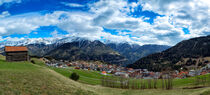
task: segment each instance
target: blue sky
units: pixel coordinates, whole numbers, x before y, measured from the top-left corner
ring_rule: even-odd
[[[18,40],[34,38],[50,38],[78,37],[83,37],[87,38],[91,40],[99,40],[103,41],[108,40],[114,42],[126,42],[138,44],[142,45],[147,44],[176,45],[175,44],[183,40],[195,37],[204,36],[210,34],[210,28],[208,27],[210,23],[210,9],[208,0],[171,0],[166,2],[166,0],[0,0],[0,41]]]

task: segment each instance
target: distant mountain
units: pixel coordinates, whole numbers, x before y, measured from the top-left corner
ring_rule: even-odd
[[[115,51],[101,42],[96,40],[95,41],[83,40],[77,40],[79,41],[75,41],[68,43],[66,43],[53,50],[52,50],[45,55],[45,56],[54,58],[54,59],[71,60],[71,61],[76,60],[98,60],[109,63],[114,64],[118,64],[123,63],[128,60],[127,59],[119,54],[119,53]]]
[[[37,41],[34,43],[25,44],[25,46],[27,46],[29,50],[29,54],[33,56],[43,57],[45,54],[53,50],[66,43],[75,42],[73,41],[78,41],[87,40],[83,38],[73,37],[66,37],[68,38],[59,39],[51,41],[47,40]],[[22,45],[21,43],[20,45]]]
[[[204,36],[206,37],[191,38],[193,39],[186,40],[179,43],[173,47],[166,50],[160,53],[151,54],[151,55],[144,57],[140,59],[133,64],[132,64],[127,67],[138,68],[145,68],[154,71],[161,71],[161,70],[170,68],[173,69],[179,69],[182,67],[193,65],[201,65],[206,63],[210,60],[207,59],[207,57],[210,57],[210,36]]]
[[[1,42],[0,45],[0,53],[3,54],[4,52],[4,46],[27,46],[29,50],[29,54],[32,56],[35,56],[42,57],[47,53],[52,50],[63,44],[75,41],[83,40],[86,38],[72,37],[68,37],[60,39],[58,38],[53,39],[43,38],[37,38],[25,39],[18,41],[9,41]]]
[[[105,44],[99,41],[91,41],[87,39],[78,37],[65,37],[67,38],[57,39],[48,39],[44,38],[32,39],[26,39],[19,41],[11,41],[1,42],[0,44],[0,48],[1,46],[0,52],[3,53],[3,47],[6,46],[27,46],[29,50],[29,54],[32,56],[36,56],[41,57],[50,56],[56,59],[75,60],[99,60],[110,63],[118,63],[118,62],[122,64],[130,64],[143,57],[153,53],[160,52],[168,48],[169,48],[169,46],[155,45],[145,45],[141,46],[136,44],[122,43],[107,43]]]
[[[66,43],[72,42],[74,41],[87,40],[86,38],[76,37],[67,37],[63,38],[30,38],[17,41],[8,41],[0,42],[0,48],[4,47],[5,46],[26,46],[32,44],[41,44],[48,45],[53,44],[60,45]]]
[[[9,41],[1,42],[0,44],[0,48],[4,47],[5,46],[25,46],[31,44],[47,44],[45,45],[54,43],[55,40],[58,40],[56,39],[50,39],[38,38],[36,39],[25,39],[18,41]]]
[[[111,47],[113,49],[118,52],[122,55],[126,57],[128,59],[127,64],[129,64],[133,63],[138,60],[138,59],[146,56],[150,54],[160,52],[169,48],[171,47],[164,45],[145,45],[141,46],[137,44],[121,43],[107,43],[107,46]]]
[[[43,43],[39,44],[41,43],[37,43],[35,44],[31,44],[27,45],[28,51],[29,49],[29,54],[32,56],[42,57],[47,53],[56,48],[61,45],[52,44],[46,45],[48,44],[41,44]]]

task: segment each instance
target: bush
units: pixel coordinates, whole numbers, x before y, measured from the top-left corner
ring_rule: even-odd
[[[70,77],[71,79],[76,81],[79,80],[79,75],[78,74],[74,72],[75,73],[72,73]]]
[[[201,95],[210,95],[210,91],[206,91],[200,94]]]
[[[31,63],[35,64],[35,61],[33,60],[31,60]]]

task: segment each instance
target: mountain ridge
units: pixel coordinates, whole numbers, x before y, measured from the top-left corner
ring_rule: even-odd
[[[97,41],[92,41],[85,40],[81,41],[76,41],[68,43],[66,43],[51,51],[46,54],[45,56],[55,58],[53,59],[71,60],[69,61],[80,60],[95,60],[93,61],[99,60],[103,62],[105,62],[113,64],[117,64],[124,63],[127,59],[122,56],[117,52],[116,52],[109,47],[102,43],[102,42],[95,40]]]
[[[137,44],[132,44],[127,42],[119,43],[105,43],[98,40],[89,40],[85,38],[75,37],[65,37],[67,38],[57,39],[43,39],[45,38],[39,39],[29,39],[7,43],[0,43],[0,46],[2,47],[6,45],[15,46],[27,46],[29,50],[29,53],[31,56],[44,57],[47,55],[51,55],[48,53],[53,53],[56,49],[65,44],[73,43],[78,42],[79,44],[79,45],[75,47],[78,49],[77,53],[80,54],[80,52],[83,52],[82,55],[78,56],[80,58],[70,58],[69,60],[79,59],[83,56],[84,57],[80,59],[90,59],[88,58],[85,58],[85,56],[90,56],[91,52],[85,51],[85,47],[90,48],[88,49],[92,51],[91,48],[94,48],[94,43],[96,48],[97,47],[96,44],[99,43],[100,43],[98,47],[100,47],[93,51],[95,51],[100,52],[100,51],[104,52],[108,50],[108,51],[112,51],[111,53],[104,54],[100,53],[103,58],[103,59],[99,58],[96,57],[100,54],[94,53],[91,55],[92,57],[95,56],[96,58],[90,58],[91,59],[95,59],[93,60],[100,59],[103,61],[104,58],[108,54],[110,58],[110,56],[115,57],[120,56],[123,58],[118,60],[123,60],[126,62],[119,62],[125,65],[128,64],[130,64],[136,61],[140,58],[150,54],[153,53],[159,52],[168,48],[169,48],[169,46],[159,45],[145,45],[141,46]],[[2,48],[1,47],[1,51],[2,53],[4,49]],[[60,51],[59,55],[60,54],[65,53]],[[109,54],[114,54],[117,56],[113,56]],[[54,56],[55,59],[61,59],[61,58],[57,58]],[[87,47],[88,43],[91,47]],[[125,61],[123,57],[127,59],[127,61]],[[71,48],[69,47],[67,48],[71,50]],[[107,47],[103,49],[100,49],[104,47]],[[80,51],[81,47],[83,49]],[[62,58],[65,59],[65,60],[68,58]],[[117,62],[116,60],[115,64]],[[83,43],[86,42],[85,44]],[[92,47],[91,45],[92,43]]]
[[[148,69],[152,71],[160,71],[164,69],[170,68],[175,70],[176,68],[177,70],[183,67],[186,67],[186,65],[190,65],[205,64],[205,60],[206,62],[210,61],[210,60],[206,60],[205,57],[210,57],[210,36],[205,36],[203,37],[199,37],[186,40],[180,42],[174,46],[162,52],[153,54],[150,55],[142,58],[135,62],[134,64],[128,65],[128,67],[136,68],[144,68]],[[186,57],[189,60],[185,61]],[[191,60],[193,59],[198,59],[200,60]],[[200,59],[201,57],[202,59],[201,61]]]
[[[143,45],[141,46],[137,44],[131,44],[131,45],[128,43],[108,43],[110,44],[106,44],[110,47],[121,54],[121,55],[125,56],[128,60],[128,62],[126,63],[130,64],[138,60],[138,59],[148,55],[154,53],[160,52],[169,48],[169,46],[161,45]]]

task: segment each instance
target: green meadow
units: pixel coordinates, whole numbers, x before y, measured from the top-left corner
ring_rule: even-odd
[[[126,89],[111,88],[107,87],[103,87],[99,85],[101,81],[100,80],[102,76],[100,73],[101,72],[82,70],[75,70],[71,68],[64,69],[60,68],[54,68],[43,65],[42,61],[38,59],[32,59],[35,60],[35,64],[33,64],[29,62],[5,62],[4,58],[0,58],[0,95],[209,95],[210,93],[210,88],[208,87],[196,89],[182,89],[182,87],[191,86],[193,86],[193,82],[194,78],[180,79],[175,79],[174,82],[175,88],[171,90],[153,89],[138,90]],[[77,72],[80,76],[80,78],[78,82],[69,79],[69,77],[72,72]],[[91,80],[95,78],[95,81]],[[206,76],[201,76],[204,77]]]

